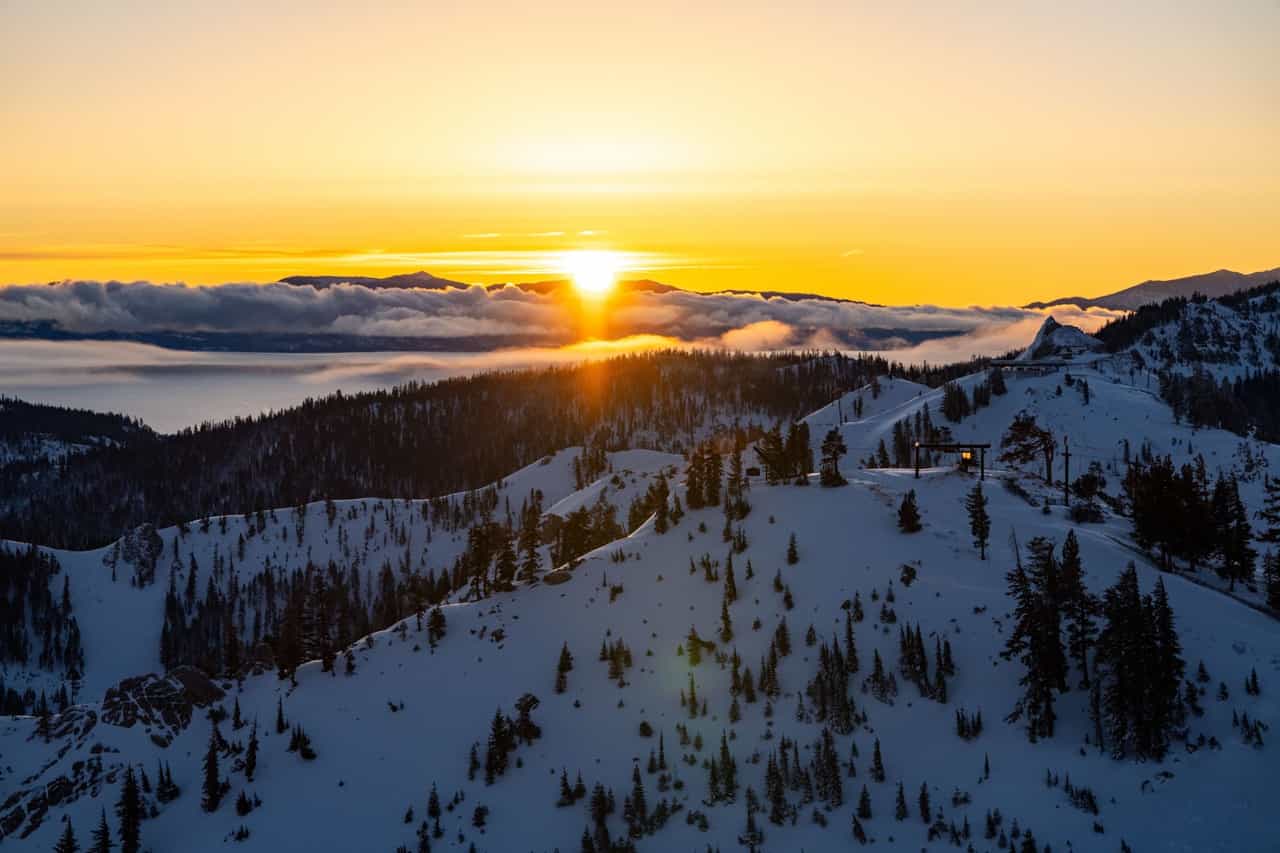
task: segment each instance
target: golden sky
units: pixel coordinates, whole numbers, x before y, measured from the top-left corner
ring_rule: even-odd
[[[119,278],[193,282],[268,281],[293,273],[385,274],[419,269],[477,283],[552,277],[565,249],[604,248],[629,253],[628,277],[649,277],[695,289],[734,287],[807,291],[890,303],[1008,304],[1071,294],[1096,295],[1134,283],[1227,267],[1247,272],[1280,265],[1280,2],[1247,2],[715,3],[253,2],[187,3],[0,0],[0,282]]]

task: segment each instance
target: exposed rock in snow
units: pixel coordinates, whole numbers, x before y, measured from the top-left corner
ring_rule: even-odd
[[[1029,347],[1019,356],[1019,360],[1037,360],[1053,358],[1071,358],[1102,350],[1103,344],[1077,327],[1058,323],[1053,316],[1048,316]]]

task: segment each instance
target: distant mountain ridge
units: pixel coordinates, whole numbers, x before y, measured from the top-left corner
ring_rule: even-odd
[[[1091,298],[1072,296],[1045,302],[1032,302],[1022,307],[1030,309],[1042,309],[1068,305],[1074,305],[1082,308],[1097,307],[1118,310],[1134,310],[1144,305],[1154,303],[1170,297],[1189,297],[1197,293],[1212,298],[1228,295],[1237,291],[1280,280],[1280,267],[1247,274],[1226,269],[1169,280],[1149,280],[1107,295]]]
[[[315,276],[297,275],[281,278],[280,283],[324,289],[340,284],[351,284],[376,289],[428,289],[467,288],[479,285],[439,277],[424,271],[381,277],[325,275]],[[878,306],[874,303],[809,292],[797,292],[770,290],[765,291],[733,288],[702,292],[689,290],[649,279],[630,279],[618,281],[617,287],[623,291],[661,294],[675,292],[705,295],[725,295],[758,296],[765,299],[777,298],[792,301],[812,300]],[[550,279],[541,281],[483,285],[489,292],[509,286],[513,286],[525,291],[546,294],[570,285],[569,279]]]

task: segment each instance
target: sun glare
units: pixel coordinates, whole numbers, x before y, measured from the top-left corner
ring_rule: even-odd
[[[613,289],[618,274],[623,268],[622,256],[616,252],[604,250],[577,250],[564,253],[561,263],[563,269],[570,277],[575,288],[585,296],[593,298],[602,298]]]

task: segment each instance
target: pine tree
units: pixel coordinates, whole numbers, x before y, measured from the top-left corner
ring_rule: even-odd
[[[827,487],[836,487],[845,485],[847,481],[843,476],[839,467],[839,459],[847,453],[847,447],[838,428],[833,427],[826,435],[821,446],[820,485]]]
[[[895,819],[900,822],[905,820],[908,815],[908,810],[903,783],[900,781],[898,785],[895,806]]]
[[[105,807],[101,811],[99,824],[92,834],[92,846],[87,853],[110,853],[113,846],[110,828],[106,818]]]
[[[973,536],[975,546],[979,548],[981,560],[986,560],[985,552],[991,529],[991,520],[987,510],[988,501],[983,494],[982,483],[978,481],[968,495],[965,504],[969,516],[971,532]]]
[[[1001,654],[1006,660],[1017,659],[1024,665],[1025,671],[1019,682],[1025,691],[1006,719],[1009,723],[1026,716],[1028,737],[1033,741],[1053,735],[1056,718],[1054,707],[1054,689],[1065,690],[1066,664],[1061,642],[1058,603],[1058,572],[1051,542],[1038,537],[1028,544],[1031,555],[1031,571],[1026,572],[1019,554],[1014,569],[1007,573],[1008,593],[1015,600],[1014,627]]]
[[[640,837],[648,831],[649,815],[643,783],[638,766],[633,768],[632,789],[629,799],[630,806],[629,833],[632,838]]]
[[[223,784],[219,774],[219,762],[218,751],[220,737],[215,723],[212,728],[203,764],[202,809],[207,812],[216,811],[220,803],[223,792]]]
[[[287,722],[283,710],[283,703],[282,698],[278,698],[277,714],[275,727],[277,734],[282,734],[288,730]]]
[[[1078,542],[1074,531],[1070,531],[1063,543],[1059,575],[1059,584],[1063,616],[1066,623],[1067,649],[1081,674],[1080,686],[1086,689],[1090,688],[1089,654],[1096,638],[1095,616],[1099,613],[1099,604],[1096,598],[1089,593],[1085,580],[1086,575],[1081,561]]]
[[[140,791],[131,764],[126,769],[120,797],[116,805],[116,813],[119,820],[120,853],[139,853],[141,847],[140,836],[141,822],[143,818],[143,804]]]
[[[256,770],[257,757],[259,748],[259,743],[257,735],[256,719],[251,727],[250,735],[245,758],[244,770],[247,781],[253,781]]]
[[[872,819],[872,808],[870,795],[865,783],[860,791],[859,802],[857,812],[857,818],[864,820],[868,820]]]
[[[786,555],[787,564],[792,565],[796,564],[799,560],[797,541],[794,532],[790,534]]]
[[[922,783],[919,795],[918,802],[920,814],[923,822],[928,826],[932,821],[932,814],[930,804],[930,798],[927,783]]]
[[[446,636],[447,626],[447,620],[443,611],[438,604],[431,611],[428,617],[427,628],[428,638],[429,644],[433,647]]]
[[[872,766],[870,772],[872,780],[879,783],[885,781],[886,775],[881,753],[880,740],[877,738],[874,743]]]
[[[54,849],[54,853],[79,853],[80,847],[75,835],[71,821],[67,818],[64,825],[64,831],[55,845]]]
[[[562,645],[562,649],[559,656],[557,664],[557,674],[555,688],[555,693],[563,693],[567,688],[567,673],[573,669],[573,659],[566,642]]]
[[[898,511],[898,526],[900,531],[906,533],[914,533],[922,530],[921,516],[917,505],[915,489],[911,489],[904,495]]]
[[[1098,640],[1097,676],[1102,683],[1099,716],[1103,717],[1111,750],[1119,757],[1133,751],[1138,757],[1161,758],[1165,754],[1172,730],[1182,717],[1181,689],[1185,667],[1171,609],[1162,582],[1157,583],[1154,593],[1144,599],[1139,590],[1136,569],[1131,562],[1115,584],[1105,592],[1103,606],[1105,623]]]
[[[485,763],[485,785],[492,785],[497,777],[505,774],[508,764],[508,753],[512,745],[511,737],[506,719],[499,708],[495,712],[492,722],[486,750]]]

